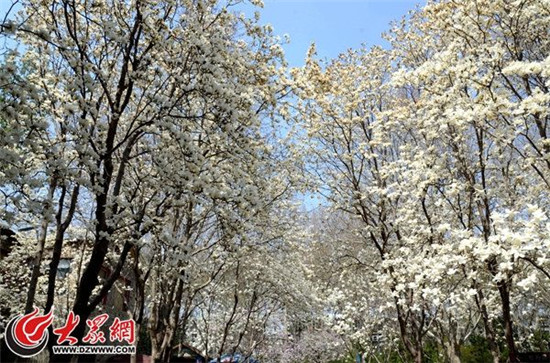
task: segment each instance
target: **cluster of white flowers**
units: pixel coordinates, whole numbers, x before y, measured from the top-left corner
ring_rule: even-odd
[[[519,349],[530,349],[528,338],[538,327],[516,317],[527,301],[540,308],[540,315],[549,312],[550,304],[540,295],[550,286],[548,200],[550,173],[550,99],[548,70],[550,17],[536,15],[548,11],[540,0],[513,3],[507,1],[432,1],[395,26],[388,36],[392,46],[388,51],[376,47],[348,52],[327,64],[317,61],[312,46],[303,69],[292,72],[299,98],[297,118],[306,130],[312,168],[331,205],[352,215],[356,232],[328,243],[345,244],[334,251],[334,268],[340,270],[338,282],[328,277],[322,283],[331,287],[329,303],[336,313],[338,332],[347,332],[350,344],[368,340],[373,333],[368,327],[381,326],[391,321],[386,341],[389,346],[398,335],[406,352],[420,362],[426,343],[435,341],[451,363],[460,360],[460,347],[471,335],[482,335],[488,341],[491,355],[500,357],[499,342],[504,340],[513,361]],[[373,344],[369,351],[383,353],[383,347]]]
[[[196,328],[205,335],[195,340],[199,347],[217,355],[219,349],[260,349],[266,324],[272,326],[272,315],[282,316],[283,304],[307,306],[303,285],[299,285],[300,268],[293,276],[290,253],[284,254],[292,224],[293,205],[289,202],[297,188],[299,159],[295,164],[286,139],[279,134],[278,100],[286,93],[284,54],[271,26],[232,13],[234,2],[205,0],[77,2],[25,0],[10,26],[1,28],[22,50],[7,52],[0,60],[0,221],[13,229],[36,228],[36,238],[28,240],[27,257],[31,268],[24,269],[30,283],[17,285],[3,278],[1,307],[17,313],[24,311],[3,297],[18,295],[23,304],[45,306],[46,297],[57,297],[53,305],[74,308],[82,323],[110,291],[119,291],[125,301],[124,308],[150,335],[155,359],[166,359],[177,339]],[[52,259],[52,250],[68,251],[67,242],[75,237],[74,230],[84,230],[81,262],[70,285],[58,279],[48,288],[51,273],[41,267]],[[204,315],[214,307],[223,308],[209,321]],[[290,286],[284,281],[294,278],[299,286]],[[267,257],[273,269],[264,272]],[[233,307],[233,294],[239,297],[238,306]],[[55,293],[64,291],[62,302]]]

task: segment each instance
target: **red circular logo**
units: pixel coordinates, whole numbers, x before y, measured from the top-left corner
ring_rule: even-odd
[[[9,321],[5,334],[5,339],[7,347],[15,354],[25,358],[34,356],[41,352],[45,347],[48,341],[49,333],[47,329],[51,324],[53,320],[53,309],[47,315],[38,315],[38,311],[37,307],[33,312],[25,315],[18,315]]]

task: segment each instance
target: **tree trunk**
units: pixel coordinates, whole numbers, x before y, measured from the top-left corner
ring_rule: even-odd
[[[403,344],[407,351],[413,359],[415,363],[422,363],[423,353],[421,338],[417,339],[416,338],[415,334],[410,334],[407,330],[407,320],[404,316],[404,314],[398,301],[398,297],[395,297],[395,304],[397,311],[397,316],[400,328],[401,340]],[[394,291],[393,287],[391,291]],[[411,342],[411,338],[414,339]]]
[[[179,322],[180,311],[181,307],[181,303],[183,291],[183,282],[181,278],[178,278],[177,283],[176,292],[172,309],[171,313],[169,314],[168,325],[165,330],[163,335],[163,339],[160,350],[161,357],[164,362],[169,362],[172,350],[172,346],[175,335]]]
[[[513,325],[511,316],[510,305],[510,297],[507,282],[499,282],[498,289],[500,294],[502,306],[502,315],[506,341],[509,353],[509,362],[518,362],[517,353],[513,333]]]
[[[63,186],[59,202],[58,211],[56,215],[56,234],[48,276],[48,285],[47,298],[45,307],[45,311],[50,311],[54,305],[55,295],[55,286],[57,275],[57,271],[62,252],[63,243],[65,231],[69,226],[73,218],[78,198],[79,191],[79,187],[77,184],[72,193],[70,206],[65,220],[62,222],[63,205],[67,187]],[[49,358],[50,362],[59,361],[60,357],[53,354],[52,347],[55,343],[55,339],[49,339],[48,344],[48,349],[50,354]],[[53,326],[48,327],[50,337],[54,337],[53,332]]]
[[[414,362],[415,363],[422,363],[423,361],[423,352],[422,347],[413,347],[409,345],[409,346],[407,349],[407,350]]]
[[[452,342],[453,341],[449,340],[444,345],[447,357],[450,363],[461,363],[460,354],[460,347]]]
[[[154,363],[159,360],[159,350],[160,346],[158,336],[158,325],[160,320],[159,311],[159,303],[156,301],[157,297],[158,284],[160,278],[159,269],[155,267],[155,275],[153,278],[151,285],[151,295],[153,299],[151,310],[148,320],[148,329],[150,337],[151,345],[151,362]]]
[[[140,334],[139,333],[141,330],[141,324],[136,322],[135,327],[135,338],[134,345],[136,348],[136,354],[132,354],[130,357],[130,363],[137,363],[137,346],[138,348]]]
[[[149,275],[149,271],[142,277],[139,266],[140,266],[139,261],[140,255],[138,246],[134,246],[133,253],[134,266],[133,269],[136,287],[136,294],[134,298],[136,299],[136,304],[133,311],[132,316],[135,321],[135,329],[136,335],[134,344],[136,348],[136,353],[139,342],[140,334],[144,316],[145,304],[145,284]],[[131,363],[137,363],[137,354],[132,354],[130,359]]]
[[[30,313],[33,309],[38,280],[40,276],[40,272],[47,235],[48,226],[50,221],[50,210],[52,207],[53,196],[57,185],[57,176],[52,175],[48,191],[48,193],[43,212],[43,217],[40,229],[40,234],[37,248],[33,263],[32,271],[25,307],[25,314]]]
[[[59,199],[59,204],[58,211],[56,215],[56,233],[48,277],[48,284],[47,299],[45,309],[45,311],[49,311],[53,307],[55,295],[55,283],[57,275],[57,271],[62,252],[63,241],[65,232],[72,221],[76,207],[79,191],[79,185],[76,185],[73,190],[71,201],[67,215],[64,221],[62,222],[63,205],[66,191],[66,187],[63,187],[61,195]]]
[[[488,341],[489,349],[493,358],[493,363],[500,363],[500,350],[497,344],[493,327],[488,315],[487,309],[484,300],[484,296],[483,292],[479,289],[477,289],[476,304],[477,305],[482,318],[485,333],[485,337]]]

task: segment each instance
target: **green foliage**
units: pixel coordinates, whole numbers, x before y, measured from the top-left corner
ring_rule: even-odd
[[[433,341],[429,341],[425,344],[424,351],[424,358],[425,362],[442,363],[444,362],[443,355],[444,352],[442,347],[435,342]]]
[[[146,324],[142,324],[140,329],[138,335],[139,333],[139,338],[137,346],[137,353],[140,354],[150,355],[151,353],[151,343],[150,336],[147,330]]]
[[[462,362],[467,363],[475,363],[488,362],[492,361],[492,358],[487,341],[483,336],[477,335],[472,335],[467,344],[463,345],[461,349],[461,358]]]
[[[537,351],[541,352],[550,350],[550,332],[541,330],[542,329],[537,329],[533,334],[532,338],[529,341],[529,346],[532,351]]]
[[[332,360],[327,363],[355,363],[355,360],[352,358],[348,356],[347,357],[336,360]]]

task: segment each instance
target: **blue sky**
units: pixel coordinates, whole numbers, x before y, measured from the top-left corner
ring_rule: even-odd
[[[273,26],[275,35],[289,34],[290,38],[290,43],[284,46],[286,57],[290,66],[298,67],[303,65],[307,50],[313,41],[316,45],[318,57],[331,59],[350,48],[358,49],[363,43],[368,47],[375,45],[387,46],[387,42],[382,39],[381,34],[390,29],[390,23],[394,20],[398,20],[419,4],[425,4],[424,0],[264,0],[264,8],[260,10],[261,17],[260,22],[264,24],[268,23]],[[302,206],[307,210],[314,209],[323,203],[321,197],[315,194],[308,193],[297,197],[302,201]],[[244,11],[248,14],[250,10],[258,10],[245,7]]]
[[[260,10],[262,23],[270,23],[274,28],[275,33],[279,35],[288,34],[292,41],[284,47],[290,66],[302,66],[308,48],[312,41],[316,43],[319,57],[333,58],[350,48],[359,48],[363,42],[368,46],[385,44],[381,37],[381,33],[389,29],[389,23],[393,20],[399,19],[419,3],[424,4],[425,0],[264,0],[264,8]],[[13,0],[0,0],[0,18],[4,15]],[[252,8],[246,6],[246,11]]]
[[[288,34],[292,41],[284,47],[287,58],[291,66],[299,66],[303,65],[306,52],[312,42],[316,43],[319,57],[333,58],[350,48],[359,48],[363,42],[368,46],[386,44],[381,37],[381,33],[388,30],[391,21],[399,19],[418,4],[425,4],[423,0],[264,0],[264,8],[260,10],[262,23],[270,23],[274,28],[274,32],[279,35]]]

